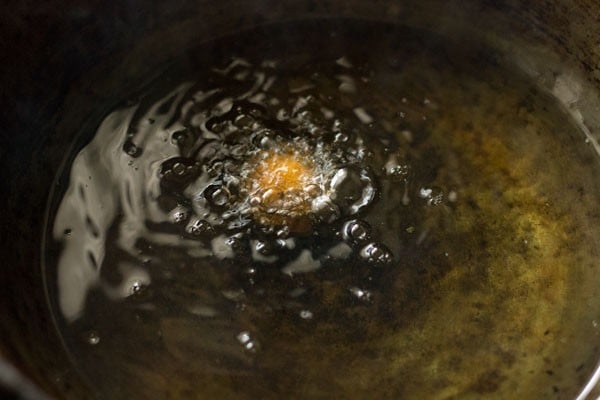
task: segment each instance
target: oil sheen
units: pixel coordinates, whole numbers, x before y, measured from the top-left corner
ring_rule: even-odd
[[[55,320],[76,368],[99,399],[306,399],[327,398],[454,399],[505,398],[540,399],[572,398],[594,369],[598,355],[600,316],[589,312],[598,302],[598,262],[600,241],[598,159],[580,131],[555,101],[518,73],[500,64],[483,47],[447,43],[432,34],[389,25],[351,21],[322,21],[256,29],[207,43],[185,52],[154,79],[128,98],[118,99],[93,132],[81,132],[88,144],[77,149],[63,172],[67,183],[58,191],[50,221],[45,273]]]

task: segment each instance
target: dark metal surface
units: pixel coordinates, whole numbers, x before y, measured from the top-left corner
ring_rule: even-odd
[[[42,400],[50,399],[49,397],[42,392],[26,378],[14,367],[6,362],[7,361],[0,360],[0,398],[5,399]]]

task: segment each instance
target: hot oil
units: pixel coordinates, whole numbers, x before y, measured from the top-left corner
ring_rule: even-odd
[[[51,228],[60,252],[47,260],[49,294],[66,347],[99,398],[410,398],[570,398],[588,377],[598,357],[598,320],[589,311],[600,233],[597,184],[598,162],[579,130],[554,101],[514,71],[505,69],[478,46],[454,46],[432,35],[393,26],[367,23],[322,21],[259,29],[206,44],[178,59],[137,97],[123,102],[104,118],[91,140],[75,158]]]

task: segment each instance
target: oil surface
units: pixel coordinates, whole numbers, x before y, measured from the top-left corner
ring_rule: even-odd
[[[99,399],[192,398],[204,399],[331,398],[475,399],[482,398],[572,398],[590,374],[598,358],[598,250],[600,243],[598,161],[578,130],[553,100],[517,74],[497,64],[487,51],[474,45],[452,46],[431,35],[393,26],[356,22],[303,22],[294,27],[268,27],[207,43],[185,54],[136,96],[120,103],[100,122],[90,142],[75,156],[53,217],[46,266],[49,297],[66,347]]]

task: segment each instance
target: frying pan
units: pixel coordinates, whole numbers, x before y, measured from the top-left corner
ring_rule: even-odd
[[[111,1],[71,0],[67,2],[48,0],[6,3],[0,6],[1,95],[0,154],[1,194],[0,257],[0,396],[33,399],[58,398],[90,398],[91,394],[83,381],[74,370],[55,331],[46,303],[40,266],[46,205],[61,162],[76,142],[77,134],[89,116],[98,113],[97,104],[103,104],[117,90],[133,86],[145,79],[159,66],[195,44],[242,29],[274,22],[327,17],[389,21],[438,33],[459,42],[464,38],[478,36],[497,51],[504,61],[523,71],[544,90],[554,95],[578,124],[595,150],[600,154],[600,104],[597,96],[600,91],[600,3],[596,0],[318,0],[244,0],[147,2],[136,0]],[[577,399],[596,398],[595,386],[600,377],[599,371],[574,379]],[[600,296],[599,290],[590,290],[589,297]],[[600,310],[590,310],[592,314],[600,316]]]

